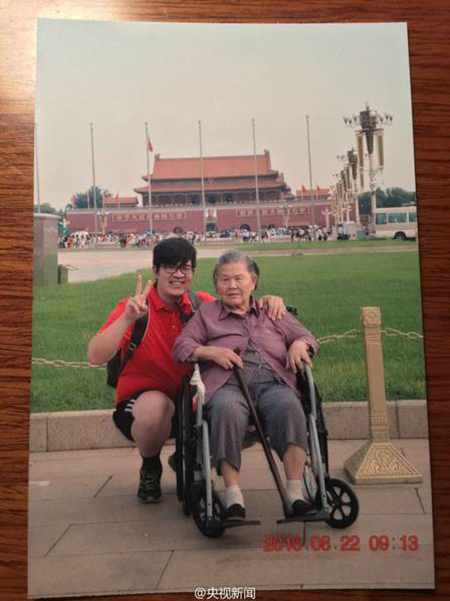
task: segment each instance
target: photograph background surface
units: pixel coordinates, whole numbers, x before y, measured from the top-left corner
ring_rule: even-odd
[[[19,15],[19,9],[9,8],[2,23],[8,34],[2,42],[13,56],[19,57],[14,73],[18,76],[13,82],[2,81],[2,96],[6,99],[1,113],[8,117],[1,154],[8,159],[2,168],[7,193],[13,191],[15,211],[10,220],[2,223],[2,238],[6,243],[2,272],[4,301],[9,298],[11,287],[28,303],[28,312],[24,321],[16,320],[17,306],[5,302],[1,328],[11,341],[3,368],[4,383],[11,402],[1,410],[5,432],[4,445],[10,452],[9,459],[5,459],[5,470],[13,465],[22,469],[5,471],[5,482],[17,483],[18,496],[14,500],[2,497],[5,512],[15,503],[17,522],[3,529],[3,541],[7,544],[8,559],[12,561],[15,577],[4,576],[3,581],[11,594],[11,598],[24,598],[26,565],[24,541],[26,537],[24,513],[17,513],[18,504],[25,509],[27,468],[23,451],[27,446],[25,427],[13,428],[26,417],[27,363],[31,343],[30,296],[31,221],[21,236],[11,232],[12,227],[23,226],[23,215],[30,212],[30,196],[32,176],[33,48],[34,12]],[[439,67],[444,61],[448,26],[442,8],[442,2],[434,2],[434,11],[422,9],[419,3],[409,2],[407,7],[412,41],[413,76],[418,142],[417,146],[419,194],[422,202],[421,241],[425,316],[428,358],[430,362],[431,425],[435,443],[432,448],[435,462],[435,506],[437,510],[438,552],[438,596],[445,596],[444,576],[446,569],[445,525],[442,521],[448,483],[445,478],[448,455],[443,438],[439,436],[448,426],[442,404],[436,403],[445,393],[448,377],[445,367],[448,362],[448,345],[442,335],[446,325],[440,308],[448,290],[448,283],[442,275],[448,273],[444,251],[447,223],[445,219],[443,183],[447,178],[448,150],[432,124],[439,124],[439,132],[446,131],[439,110],[445,110],[449,87],[439,76]],[[367,18],[401,18],[406,6],[401,2],[394,7],[385,3],[373,13],[366,13]],[[301,7],[292,5],[284,8],[283,18],[314,19],[313,5]],[[358,4],[330,2],[321,15],[331,21]],[[97,4],[97,12],[93,11],[90,16],[133,18],[135,11],[110,12],[106,6],[99,9]],[[180,18],[193,17],[192,7],[164,9],[164,17]],[[86,8],[74,5],[73,10],[67,10],[58,16],[86,17]],[[161,17],[161,13],[152,10],[138,15],[143,18]],[[255,7],[246,2],[246,17],[256,16]],[[443,104],[429,104],[428,100],[432,95],[443,100]],[[19,173],[10,166],[17,163],[17,157],[24,170]],[[52,7],[42,9],[49,16],[57,16]],[[280,13],[267,11],[267,17],[279,18]],[[198,12],[199,18],[211,18],[211,13]],[[428,26],[436,33],[431,40]],[[388,597],[390,593],[379,593],[380,597]],[[23,533],[22,537],[15,536],[19,530]],[[309,593],[307,598],[314,598],[314,593]],[[214,13],[214,4],[209,9]],[[433,178],[438,173],[439,181]]]
[[[351,112],[364,109],[364,96],[373,109],[381,101],[389,113],[399,114],[399,127],[385,128],[386,168],[378,185],[414,190],[414,167],[406,24],[352,25],[204,25],[75,22],[43,20],[38,29],[37,112],[41,198],[49,199],[43,181],[51,182],[50,190],[68,199],[79,190],[90,149],[89,124],[91,118],[102,142],[96,145],[96,184],[112,190],[110,182],[100,182],[100,177],[128,176],[137,166],[125,163],[134,152],[137,116],[150,123],[153,148],[158,151],[157,137],[164,139],[165,157],[198,156],[198,139],[186,141],[189,124],[195,133],[195,114],[201,112],[204,136],[209,123],[212,133],[211,152],[203,148],[204,156],[252,154],[242,128],[255,114],[275,169],[285,172],[293,191],[308,181],[306,140],[297,138],[294,124],[307,115],[317,126],[313,169],[327,188],[331,185],[333,164],[339,169],[336,153],[355,145],[354,131],[344,129],[342,114],[359,93],[360,105]],[[382,305],[383,325],[421,333],[419,264],[416,250],[408,254],[330,257],[313,257],[259,258],[262,271],[260,294],[275,291],[300,309],[300,319],[319,337],[359,324],[361,306]],[[189,590],[205,581],[185,563],[185,544],[171,539],[170,521],[178,524],[176,511],[167,500],[163,510],[135,516],[154,538],[148,547],[135,539],[130,492],[135,483],[126,470],[96,483],[95,502],[89,510],[87,491],[85,512],[96,514],[103,500],[106,513],[112,502],[119,502],[130,519],[109,526],[91,523],[88,529],[82,516],[66,514],[62,492],[30,490],[32,540],[44,522],[56,527],[68,520],[68,529],[51,542],[46,555],[30,558],[31,594],[96,592],[81,558],[78,569],[86,578],[85,588],[74,585],[72,572],[64,589],[59,579],[47,590],[36,573],[55,568],[64,556],[89,554],[114,563],[114,553],[129,551],[133,563],[138,549],[150,562],[154,552],[174,552],[155,584],[144,580],[137,590]],[[364,539],[357,578],[348,573],[342,581],[331,571],[330,578],[272,580],[250,575],[263,563],[257,552],[262,533],[230,533],[226,544],[240,553],[247,551],[249,578],[237,573],[238,582],[257,583],[257,588],[308,586],[314,588],[341,586],[433,586],[430,490],[427,481],[425,487],[377,490],[372,496],[366,488],[359,489],[364,517],[348,535]],[[58,290],[36,289],[33,356],[82,360],[87,343],[118,299],[128,294],[129,276],[112,287],[123,292],[113,300],[110,287],[94,288],[94,282]],[[359,362],[351,363],[351,343],[336,357],[325,344],[318,358],[315,371],[325,401],[365,399],[364,362],[359,339]],[[414,567],[419,557],[402,557],[389,574],[368,547],[370,525],[381,506],[381,514],[392,515],[409,536],[413,523],[420,534],[423,570],[419,575]],[[424,375],[421,365],[421,341],[385,341],[388,392],[396,398],[425,398]],[[37,366],[33,370],[33,407],[45,397],[66,396],[66,406],[53,405],[55,411],[80,408],[80,399],[95,377],[101,384],[93,395],[107,403],[112,391],[102,392],[104,373],[78,373]],[[208,274],[213,262],[201,260],[193,288],[214,291]],[[243,487],[249,485],[249,496],[268,483],[254,480],[258,456],[248,455],[252,470],[242,476]],[[418,347],[411,372],[393,373],[391,365],[411,362],[406,346]],[[271,493],[263,493],[266,505],[259,508],[267,531],[273,511]],[[212,572],[223,562],[223,546],[208,546]],[[333,455],[332,470],[343,472],[336,459],[345,456],[345,446]],[[108,541],[109,555],[97,549],[95,542],[102,535]],[[400,389],[408,380],[421,380],[423,384],[413,391]],[[329,536],[320,525],[306,528],[305,534]],[[353,322],[339,322],[344,306],[354,313]],[[410,578],[398,582],[394,572],[411,569]],[[189,550],[206,558],[203,540]],[[392,498],[409,507],[405,515],[393,507]],[[56,346],[41,344],[45,329]],[[167,475],[167,495],[173,501],[173,483]],[[420,463],[428,474],[427,446]],[[335,532],[333,549],[338,550],[343,538]],[[71,176],[77,178],[71,191],[63,190]],[[44,463],[32,465],[33,473],[44,473]],[[398,426],[397,437],[408,438],[405,430]],[[212,573],[203,577],[210,586],[215,582]],[[44,510],[54,506],[55,522]],[[58,355],[58,349],[76,353],[72,356]],[[379,569],[372,581],[368,567]],[[402,533],[396,528],[391,535],[398,540]],[[350,426],[347,438],[358,438]],[[115,592],[123,593],[125,584],[118,584]],[[350,392],[352,385],[359,378],[358,390]],[[399,305],[397,315],[389,313],[394,305]],[[123,193],[133,195],[132,183]],[[145,145],[141,144],[141,155],[146,158]],[[331,277],[333,271],[341,273],[337,280]],[[109,90],[123,90],[110,97]],[[152,76],[140,78],[148,69]],[[99,306],[105,311],[99,321]],[[37,383],[45,379],[47,389]],[[164,539],[163,526],[170,529]],[[189,527],[179,524],[180,532]]]

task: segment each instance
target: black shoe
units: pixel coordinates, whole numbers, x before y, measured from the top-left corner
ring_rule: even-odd
[[[300,499],[298,499],[292,504],[293,516],[303,516],[308,515],[317,511],[315,507],[310,503]]]
[[[176,456],[176,452],[173,453],[173,454],[168,457],[168,464],[172,470],[176,473],[177,473],[177,467]]]
[[[161,497],[161,489],[160,484],[162,472],[162,466],[160,460],[158,465],[151,469],[142,467],[140,471],[140,478],[139,487],[137,495],[140,502],[145,503],[155,503],[159,501]]]
[[[245,520],[246,514],[245,508],[239,504],[235,503],[225,510],[223,516],[223,520],[229,521],[240,520]]]

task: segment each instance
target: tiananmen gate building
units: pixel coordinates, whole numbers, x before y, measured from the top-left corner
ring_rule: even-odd
[[[257,179],[255,175],[255,157],[251,155],[231,156],[195,158],[162,158],[156,153],[149,186],[147,175],[142,176],[144,184],[133,189],[140,197],[112,197],[104,198],[103,209],[97,209],[97,227],[99,232],[130,233],[144,234],[150,227],[150,209],[152,213],[154,231],[161,233],[190,231],[202,233],[205,225],[207,230],[221,232],[230,228],[257,230],[257,187],[258,191],[261,229],[311,225],[325,226],[325,211],[330,208],[329,188],[310,190],[303,188],[293,195],[281,172],[272,168],[269,150],[262,154],[256,156]],[[66,211],[68,231],[87,230],[91,233],[95,231],[95,213],[93,209],[75,209]],[[151,209],[149,207],[149,187],[151,200]],[[203,211],[203,193],[206,205]]]

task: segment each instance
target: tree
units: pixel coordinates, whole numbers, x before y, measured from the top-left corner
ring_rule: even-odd
[[[371,192],[365,192],[358,195],[359,209],[361,215],[371,215]],[[376,197],[377,207],[385,206],[386,198],[386,193],[380,188],[376,188]]]
[[[386,193],[386,207],[392,207],[408,205],[413,204],[417,204],[416,192],[408,192],[402,188],[396,187],[392,188],[387,188]]]
[[[93,207],[94,194],[94,189],[92,185],[84,194],[80,192],[73,195],[71,199],[71,204],[73,208],[78,209],[84,209]],[[113,195],[106,189],[102,189],[96,185],[95,190],[95,208],[103,208],[102,196],[109,197]]]
[[[398,187],[391,188],[387,188],[385,191],[380,188],[376,188],[376,196],[377,208],[398,207],[410,204],[417,204],[417,199],[415,191],[410,192]],[[359,209],[361,215],[371,215],[371,192],[365,192],[358,195]]]
[[[34,213],[38,213],[38,212],[46,214],[52,214],[57,215],[61,218],[63,216],[64,212],[63,210],[58,210],[51,206],[50,203],[41,203],[39,208],[37,204],[33,206],[33,209]]]

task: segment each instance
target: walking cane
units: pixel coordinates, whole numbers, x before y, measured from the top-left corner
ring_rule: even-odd
[[[267,460],[277,488],[283,503],[283,507],[285,516],[288,517],[292,515],[292,507],[282,482],[269,445],[265,436],[254,405],[246,382],[239,367],[235,366],[234,370],[237,380],[247,402],[251,416],[254,421]],[[234,352],[239,355],[240,353],[240,349],[234,349]]]

